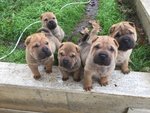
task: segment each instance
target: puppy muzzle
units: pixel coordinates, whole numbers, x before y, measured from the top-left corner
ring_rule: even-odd
[[[95,55],[94,59],[93,59],[95,64],[106,66],[110,65],[111,61],[111,60],[108,55],[109,54],[103,53],[99,53]]]
[[[70,63],[69,59],[64,58],[63,60],[62,58],[61,65],[61,66],[67,69],[71,69],[72,68],[71,61]]]
[[[47,23],[47,27],[51,30],[55,29],[57,26],[56,22],[52,20]]]
[[[40,52],[39,57],[40,61],[42,59],[44,59],[52,55],[51,50],[50,52],[49,48],[45,47],[42,47]]]
[[[133,49],[135,47],[135,43],[134,39],[130,36],[129,35],[125,35],[121,37],[120,37],[119,41],[118,39],[119,47],[118,49],[124,51],[128,51],[126,50]]]

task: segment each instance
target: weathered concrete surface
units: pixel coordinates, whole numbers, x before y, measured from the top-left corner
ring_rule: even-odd
[[[136,8],[137,13],[139,17],[139,19],[140,19],[144,29],[148,37],[149,42],[150,44],[150,0],[134,0],[135,2],[134,1]]]
[[[0,113],[41,113],[43,112],[38,112],[26,111],[22,111],[18,110],[8,109],[0,108]]]
[[[140,109],[134,108],[130,108],[127,113],[150,113],[150,108],[149,110],[147,109]]]
[[[91,92],[84,92],[82,84],[83,80],[78,83],[73,81],[72,77],[67,81],[63,82],[61,79],[61,75],[57,67],[53,67],[53,73],[49,75],[44,72],[42,67],[40,68],[42,76],[41,80],[34,80],[31,72],[26,64],[21,64],[7,63],[1,62],[0,65],[0,107],[3,108],[34,111],[40,112],[53,113],[68,113],[124,113],[127,109],[129,107],[143,108],[150,109],[150,73],[131,72],[131,73],[127,75],[123,75],[120,71],[115,71],[112,75],[109,81],[109,85],[105,87],[102,87],[94,80],[93,89]]]

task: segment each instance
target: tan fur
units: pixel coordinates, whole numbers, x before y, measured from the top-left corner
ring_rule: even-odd
[[[47,25],[50,20],[54,21],[56,23],[57,27],[56,28],[52,30],[48,29],[54,36],[58,38],[58,39],[61,43],[64,38],[65,33],[64,32],[62,28],[58,25],[58,22],[56,17],[54,13],[52,12],[46,12],[41,15],[42,27],[44,28],[48,28]]]
[[[98,21],[94,20],[90,20],[89,23],[91,24],[92,28],[91,32],[90,33],[88,28],[84,28],[81,32],[83,35],[88,34],[89,35],[88,39],[84,42],[79,43],[78,45],[80,46],[82,55],[82,59],[86,59],[91,46],[93,40],[94,41],[96,38],[97,40],[97,33],[100,32],[100,28],[101,28]],[[85,65],[85,60],[82,60],[83,65]]]
[[[87,43],[92,43],[93,38],[96,38],[97,36],[97,32],[98,34],[101,30],[101,28],[98,21],[94,20],[90,20],[89,23],[91,24],[92,28],[91,33],[90,30],[86,27],[85,27],[79,32],[82,34],[83,38],[79,40],[81,40],[79,43],[83,40],[88,40]]]
[[[89,22],[92,26],[93,29],[92,30],[90,33],[90,37],[92,37],[90,39],[95,36],[97,36],[97,33],[101,31],[101,26],[99,25],[99,21],[93,20],[89,21]]]
[[[118,52],[118,42],[117,44],[116,40],[109,36],[97,36],[96,39],[94,37],[92,44],[87,46],[87,47],[81,49],[81,58],[83,62],[84,66],[84,89],[87,90],[91,90],[92,86],[92,77],[96,75],[97,76],[99,77],[99,81],[100,85],[104,86],[108,84],[108,80],[107,79],[112,73],[114,71],[115,65],[116,60]],[[99,65],[94,62],[94,58],[97,53],[98,52],[106,52],[110,59],[110,64],[108,66],[100,65]],[[99,48],[94,48],[97,46],[99,46]],[[111,51],[111,48],[113,48],[113,51]],[[90,38],[92,38],[91,36]]]
[[[136,43],[137,39],[137,35],[134,23],[125,21],[123,22],[122,22],[112,25],[112,27],[110,29],[110,36],[115,37],[113,38],[117,38],[115,36],[118,32],[121,36],[125,35],[130,33],[128,32],[130,32],[134,33],[131,35],[132,41],[133,39]],[[130,58],[130,56],[132,52],[132,49],[128,49],[130,50],[124,51],[119,50],[118,53],[117,61],[116,63],[118,64],[116,65],[121,67],[121,71],[125,74],[130,72],[129,67],[128,69],[128,65]]]
[[[62,76],[62,80],[64,80],[64,81],[68,79],[69,79],[69,75],[73,75],[73,79],[76,81],[80,81],[81,71],[81,63],[80,54],[80,50],[79,46],[71,42],[63,42],[58,51],[58,56],[59,68],[61,72],[63,77]],[[65,68],[64,60],[68,61],[70,63],[66,64],[66,66]]]
[[[25,41],[26,49],[26,61],[33,74],[33,76],[35,79],[39,79],[41,76],[40,72],[38,70],[38,66],[42,64],[43,66],[44,64],[47,73],[51,73],[52,71],[52,67],[54,59],[54,55],[53,55],[56,50],[56,45],[53,40],[48,39],[45,35],[46,34],[40,33],[36,33],[34,34],[33,34],[27,37]],[[46,48],[45,47],[51,52],[51,55],[42,59],[41,57],[40,59],[40,55],[42,55],[42,48]],[[35,46],[38,45],[38,47]]]

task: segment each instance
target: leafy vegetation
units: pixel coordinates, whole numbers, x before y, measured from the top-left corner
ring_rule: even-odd
[[[1,0],[0,5],[0,16],[1,20],[0,23],[0,33],[1,31],[0,38],[0,58],[4,55],[9,53],[11,49],[13,49],[14,46],[18,38],[25,27],[34,22],[40,20],[40,16],[43,12],[52,11],[55,13],[58,20],[59,24],[64,30],[67,36],[68,35],[69,35],[73,29],[75,25],[79,22],[82,17],[84,13],[85,5],[73,5],[63,8],[65,9],[59,10],[66,4],[72,2],[74,2],[74,0],[66,0],[64,3],[64,0],[37,0],[39,1],[33,0]],[[18,48],[14,53],[2,61],[16,62],[19,63],[25,63],[25,56],[23,52],[21,51],[24,51],[24,48]],[[26,37],[31,34],[36,32],[41,26],[41,25],[42,24],[38,23],[26,30],[22,38],[21,43],[23,43]]]

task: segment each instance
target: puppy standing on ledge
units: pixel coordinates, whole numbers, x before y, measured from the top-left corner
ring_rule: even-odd
[[[56,17],[53,12],[46,12],[41,15],[42,27],[44,27],[39,30],[40,31],[41,30],[42,32],[42,29],[47,29],[50,30],[53,35],[57,38],[58,38],[58,39],[61,43],[63,39],[65,34],[64,33],[63,29],[59,26],[57,21]]]
[[[125,74],[130,72],[129,67],[128,69],[128,65],[130,58],[130,56],[132,52],[132,50],[135,46],[137,39],[137,35],[134,23],[130,22],[128,22],[124,21],[126,22],[122,22],[112,25],[112,27],[110,29],[110,36],[114,37],[117,41],[119,44],[117,62],[117,66],[121,66],[121,71]]]
[[[118,45],[117,41],[113,38],[109,36],[97,36],[98,31],[99,33],[100,27],[98,22],[94,21],[89,22],[91,23],[93,28],[90,33],[89,35],[89,39],[87,40],[81,40],[84,41],[79,44],[81,48],[81,56],[82,62],[84,66],[84,89],[87,91],[92,89],[92,77],[96,75],[97,77],[98,75],[100,85],[104,86],[108,84],[108,78],[112,73],[114,70],[116,62],[116,60],[118,52]],[[87,31],[86,28],[85,30]]]
[[[26,51],[26,61],[33,74],[33,76],[35,79],[39,79],[41,76],[41,75],[38,69],[38,66],[42,64],[43,65],[45,66],[45,70],[47,73],[51,73],[52,71],[52,67],[54,59],[53,53],[54,53],[56,49],[56,45],[53,40],[48,39],[45,35],[44,33],[37,33],[33,34],[27,37],[26,41],[25,39]],[[54,38],[53,36],[52,39]]]
[[[115,68],[116,60],[118,52],[118,44],[116,40],[111,37],[107,36],[97,36],[92,42],[92,43],[90,47],[87,43],[87,48],[84,44],[84,48],[81,51],[81,57],[84,64],[85,64],[84,69],[84,89],[87,91],[92,89],[92,77],[96,75],[97,77],[98,75],[100,85],[104,86],[108,84],[108,77],[111,75]],[[89,50],[91,51],[86,51]],[[85,57],[86,56],[88,57]]]
[[[80,81],[81,71],[81,63],[80,54],[80,50],[79,46],[71,42],[63,42],[58,51],[58,56],[59,68],[62,74],[63,75],[62,80],[65,81],[69,79],[69,75],[72,75],[75,82],[76,80],[77,82]]]

